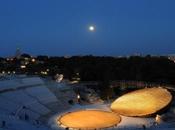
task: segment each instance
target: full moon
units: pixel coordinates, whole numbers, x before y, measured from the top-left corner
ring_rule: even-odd
[[[89,26],[89,30],[92,31],[96,30],[95,29],[95,27],[93,26]]]

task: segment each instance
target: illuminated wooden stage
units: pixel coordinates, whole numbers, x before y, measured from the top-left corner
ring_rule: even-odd
[[[114,126],[116,126],[121,120],[120,116],[114,113],[106,111],[98,110],[80,110],[78,111],[67,113],[58,118],[58,120],[57,120],[60,126],[65,127],[63,128],[69,127],[67,128],[82,129],[93,129],[106,128]]]

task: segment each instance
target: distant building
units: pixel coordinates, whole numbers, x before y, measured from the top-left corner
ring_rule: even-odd
[[[174,62],[175,62],[175,55],[169,55],[168,58],[170,60]]]
[[[21,52],[20,48],[17,48],[15,54],[15,58],[20,59],[21,57]]]
[[[62,81],[64,76],[62,75],[64,74],[56,74],[55,77],[56,82],[61,82]]]

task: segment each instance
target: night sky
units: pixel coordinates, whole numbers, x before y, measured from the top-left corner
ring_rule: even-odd
[[[108,55],[114,56],[121,55],[130,55],[135,53],[148,54],[160,54],[162,55],[175,53],[175,0],[0,0],[0,56],[8,56],[13,55],[18,47],[24,52],[34,55],[40,55],[38,54],[55,56],[72,55],[101,55],[99,56]],[[95,26],[95,31],[89,31],[88,27],[92,25]]]

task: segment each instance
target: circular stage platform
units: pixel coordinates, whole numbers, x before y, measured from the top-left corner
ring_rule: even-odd
[[[112,112],[105,111],[99,110],[79,110],[81,111],[77,111],[64,114],[60,117],[59,117],[57,121],[61,127],[67,128],[80,129],[95,129],[106,128],[110,127],[115,126],[119,123],[121,119],[120,116]]]
[[[126,94],[120,97],[113,102],[111,106],[111,110],[121,115],[128,116],[146,116],[151,115],[159,111],[168,106],[172,99],[172,95],[171,94],[167,89],[162,88],[158,87],[160,88],[147,88],[134,91]]]

